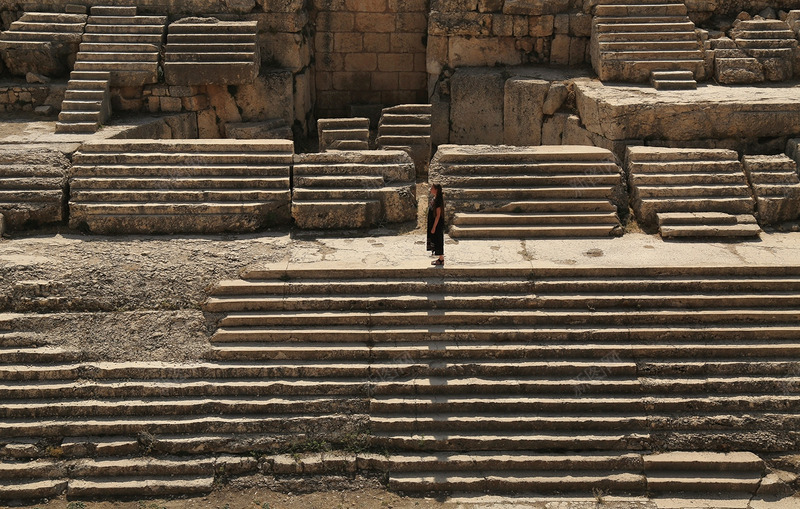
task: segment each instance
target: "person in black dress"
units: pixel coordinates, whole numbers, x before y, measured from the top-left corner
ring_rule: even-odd
[[[444,244],[444,231],[445,227],[444,220],[444,202],[442,188],[440,184],[433,184],[430,191],[431,197],[429,205],[427,220],[427,245],[432,254],[437,255],[438,259],[433,261],[431,265],[440,266],[444,266],[444,256],[443,252]]]

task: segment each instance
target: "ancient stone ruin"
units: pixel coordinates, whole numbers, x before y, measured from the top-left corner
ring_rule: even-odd
[[[412,495],[538,498],[568,494],[600,501],[607,495],[693,502],[699,499],[793,497],[799,500],[800,268],[764,248],[763,260],[638,263],[638,251],[618,265],[546,259],[530,245],[581,246],[590,239],[615,244],[635,235],[677,251],[711,244],[730,253],[768,238],[800,243],[800,11],[796,2],[637,0],[79,0],[0,1],[0,247],[40,235],[100,246],[137,242],[171,250],[197,273],[144,289],[157,273],[138,279],[144,298],[104,294],[99,288],[115,284],[107,273],[83,283],[69,270],[53,281],[32,268],[40,257],[10,253],[0,285],[0,502],[207,494],[233,477],[265,476],[284,488],[320,476],[379,479],[387,488]],[[448,249],[478,253],[462,266],[429,269],[388,266],[406,247],[377,256],[387,267],[292,259],[293,245],[335,239],[345,245],[380,235],[421,240],[431,184],[444,186]],[[178,337],[191,321],[203,354],[189,360],[111,359],[60,335],[118,333],[124,354],[127,335],[148,324],[148,339]],[[244,262],[235,256],[202,263],[203,250],[180,251],[196,237],[222,243],[263,242],[265,252]],[[146,263],[125,258],[113,270],[138,273]],[[517,264],[500,262],[492,250],[513,250]]]

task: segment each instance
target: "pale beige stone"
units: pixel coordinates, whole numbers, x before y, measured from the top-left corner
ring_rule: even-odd
[[[502,70],[479,68],[462,68],[456,70],[451,80],[450,131],[450,142],[460,144],[501,144],[503,140],[504,89],[505,81]]]
[[[220,117],[227,122],[233,122],[266,120],[272,118],[283,118],[289,125],[295,121],[294,101],[294,89],[293,76],[289,71],[277,70],[261,74],[253,83],[237,87],[235,94],[232,101],[225,100]],[[212,95],[212,104],[219,110],[218,104]],[[227,93],[220,97],[231,97]],[[231,111],[232,107],[236,112]]]
[[[504,104],[504,144],[509,145],[525,146],[534,145],[540,145],[542,140],[542,129],[543,113],[542,108],[550,86],[549,81],[527,78],[511,78],[505,82]]]

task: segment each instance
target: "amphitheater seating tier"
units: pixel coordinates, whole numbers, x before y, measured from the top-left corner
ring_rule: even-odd
[[[257,21],[233,22],[223,21],[207,18],[202,23],[192,17],[192,22],[180,21],[170,24],[164,60],[165,82],[170,85],[239,85],[252,83],[258,76],[261,61],[258,46]]]
[[[612,495],[705,497],[711,492],[752,497],[766,473],[761,456],[796,450],[800,290],[800,267],[736,267],[373,269],[249,269],[240,280],[221,281],[211,292],[204,309],[218,324],[207,361],[182,364],[155,362],[85,363],[75,353],[43,345],[47,331],[27,315],[0,315],[0,346],[4,351],[0,372],[0,499],[59,495],[84,496],[161,495],[209,491],[217,478],[259,472],[284,476],[386,472],[390,487],[407,492],[512,495],[569,493],[590,496],[598,488]],[[320,442],[356,448],[339,454],[309,455],[297,452]]]
[[[755,197],[758,219],[762,226],[779,224],[784,222],[797,220],[800,215],[800,180],[796,162],[784,155],[762,156],[745,155],[742,160],[745,173]]]
[[[682,149],[651,147],[627,147],[627,168],[632,208],[641,226],[647,230],[658,229],[663,237],[739,237],[758,236],[760,230],[754,216],[754,203],[743,169],[736,152],[728,150],[702,149]]]
[[[431,136],[431,104],[410,104],[390,107],[382,110],[376,143],[379,148],[390,150],[407,150],[414,161],[418,177],[423,178],[427,177],[427,167],[430,161],[432,153]]]
[[[86,14],[73,14],[42,12],[25,12],[19,20],[12,22],[8,30],[0,33],[0,46],[6,66],[13,74],[24,76],[29,72],[55,77],[65,75],[73,66],[87,19]]]
[[[599,78],[604,81],[644,82],[651,80],[657,88],[696,88],[695,80],[705,76],[703,49],[695,32],[695,26],[688,16],[684,2],[669,0],[605,0],[594,7],[590,47],[592,64]],[[684,71],[680,74],[660,74],[664,72]],[[688,71],[692,76],[685,75]]]
[[[367,150],[370,148],[369,141],[370,134],[369,129],[370,123],[368,118],[358,117],[353,118],[330,118],[318,119],[317,123],[319,146],[319,152],[324,152],[330,150]]]
[[[612,153],[604,149],[584,146],[551,146],[531,147],[442,145],[430,164],[430,181],[445,186],[445,214],[452,238],[527,238],[549,236],[605,236],[622,234],[617,210],[626,206],[622,173]]]
[[[70,187],[70,225],[99,233],[153,233],[247,231],[274,224],[285,224],[289,222],[290,186],[290,170],[293,153],[292,141],[279,140],[108,140],[83,144],[74,156]]]
[[[292,201],[292,216],[297,226],[306,229],[365,228],[385,223],[396,223],[414,220],[417,216],[417,207],[414,164],[409,155],[401,151],[380,150],[370,151],[335,151],[297,155],[293,169],[294,183]]]
[[[51,151],[40,146],[6,145],[0,151],[0,214],[4,215],[7,229],[19,230],[63,221],[63,216],[69,161],[61,152]]]

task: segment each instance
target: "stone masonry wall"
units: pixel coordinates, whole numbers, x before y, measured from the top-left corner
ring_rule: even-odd
[[[349,104],[373,104],[394,105],[404,103],[427,102],[425,65],[428,0],[313,0],[312,18],[316,29],[314,40],[316,76],[317,118],[349,116]]]

